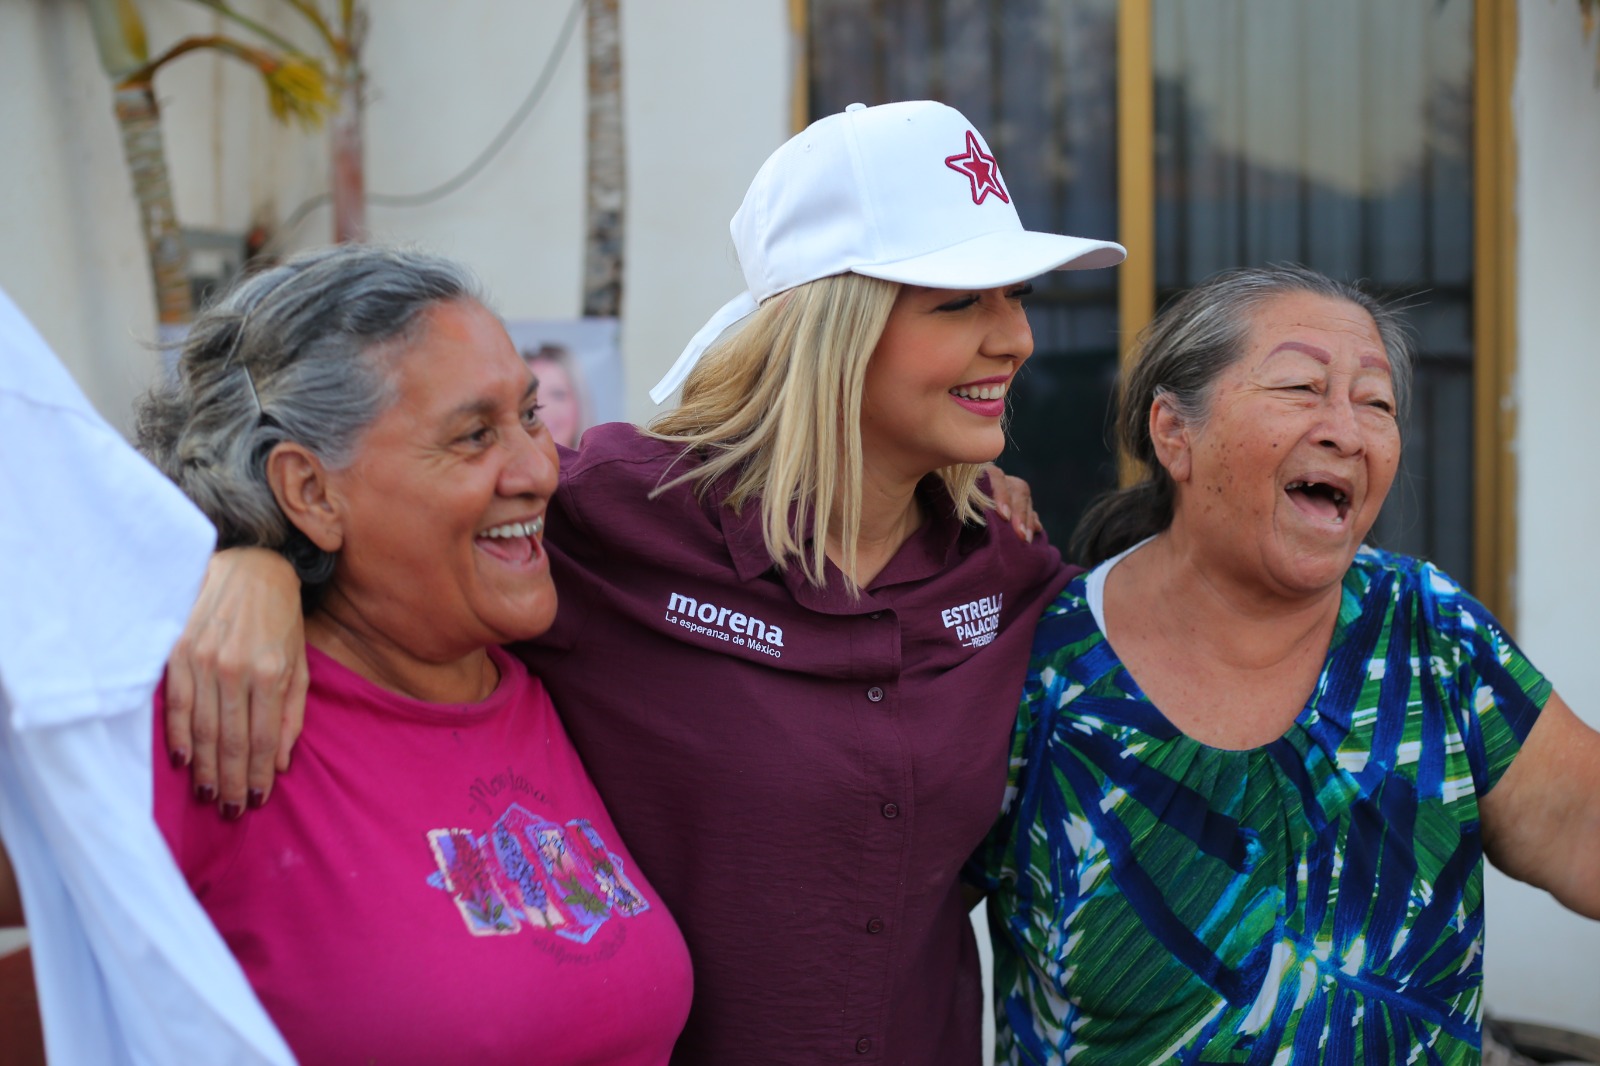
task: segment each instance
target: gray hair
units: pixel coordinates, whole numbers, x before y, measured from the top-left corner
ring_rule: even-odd
[[[137,446],[168,475],[218,528],[218,547],[257,546],[276,549],[292,562],[306,586],[322,584],[333,574],[334,556],[315,547],[282,513],[267,481],[266,460],[276,444],[288,441],[302,445],[333,470],[350,462],[361,433],[393,402],[392,355],[414,337],[424,313],[436,304],[464,299],[481,300],[478,283],[464,267],[444,258],[420,252],[365,245],[345,245],[312,251],[245,279],[196,318],[184,341],[174,378],[144,397],[137,414]]]
[[[1199,426],[1208,418],[1216,380],[1243,355],[1256,309],[1274,297],[1304,292],[1353,304],[1371,315],[1389,360],[1399,416],[1408,408],[1412,377],[1412,345],[1399,308],[1385,304],[1356,285],[1339,281],[1298,264],[1227,270],[1200,282],[1163,310],[1141,335],[1137,352],[1118,390],[1113,428],[1118,453],[1142,466],[1146,477],[1137,484],[1104,495],[1089,508],[1074,531],[1068,551],[1074,561],[1092,566],[1169,527],[1173,515],[1174,483],[1157,459],[1149,428],[1149,412],[1157,398],[1164,398],[1183,424]]]

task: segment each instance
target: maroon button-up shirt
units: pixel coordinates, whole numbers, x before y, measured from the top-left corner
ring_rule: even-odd
[[[981,1060],[981,994],[976,950],[958,886],[958,871],[998,814],[1006,776],[1008,743],[1035,619],[1069,576],[1056,551],[1041,541],[1026,545],[1003,523],[963,527],[936,481],[923,486],[932,518],[854,601],[843,591],[836,570],[821,590],[770,563],[753,503],[740,515],[684,485],[649,500],[679,450],[618,424],[589,431],[581,454],[563,452],[562,486],[548,513],[547,536],[562,604],[554,630],[522,653],[546,684],[628,847],[682,927],[696,970],[693,1008],[673,1061],[686,1064],[781,1063],[975,1064]]]

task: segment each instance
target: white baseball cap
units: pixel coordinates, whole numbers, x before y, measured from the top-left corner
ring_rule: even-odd
[[[1118,243],[1024,230],[988,144],[956,109],[928,100],[868,107],[858,103],[814,123],[776,150],[760,168],[729,228],[748,289],[720,309],[694,337],[650,395],[659,405],[680,387],[706,348],[770,296],[810,281],[847,272],[929,288],[978,289],[1011,285],[1054,269],[1083,269],[1115,266],[1126,257]]]

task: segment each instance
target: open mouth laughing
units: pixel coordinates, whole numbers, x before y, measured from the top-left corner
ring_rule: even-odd
[[[476,534],[475,541],[477,546],[488,554],[502,561],[516,565],[527,564],[540,555],[544,519],[542,515],[527,521],[516,521],[493,526]]]
[[[1307,478],[1291,481],[1284,489],[1299,510],[1312,516],[1336,524],[1343,524],[1350,514],[1350,486],[1343,481],[1315,475]]]

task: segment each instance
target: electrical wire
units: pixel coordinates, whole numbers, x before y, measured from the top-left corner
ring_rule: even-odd
[[[429,189],[413,194],[368,193],[365,198],[367,205],[402,208],[423,206],[448,196],[475,178],[505,146],[542,99],[573,37],[585,0],[574,0],[557,39],[532,87],[520,105],[485,148],[455,176]],[[332,198],[331,193],[323,192],[308,198],[294,209],[274,233],[263,250],[274,249],[296,229],[311,212],[329,203]]]

